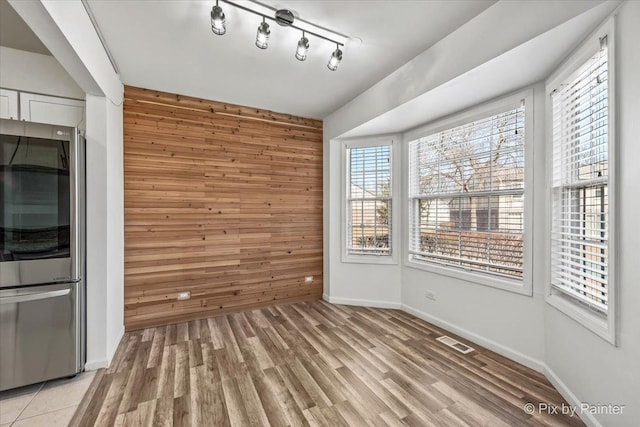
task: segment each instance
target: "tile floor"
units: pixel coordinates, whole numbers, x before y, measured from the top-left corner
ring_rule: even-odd
[[[72,379],[55,380],[11,390],[0,392],[0,427],[37,427],[41,426],[54,427],[62,426],[66,427],[72,418],[76,409],[92,381],[96,371],[83,373]]]

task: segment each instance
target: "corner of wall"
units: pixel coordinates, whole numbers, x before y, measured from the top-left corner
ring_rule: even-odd
[[[557,390],[567,402],[571,406],[578,409],[582,403],[572,391],[548,365],[544,364],[544,369],[542,372],[545,376]],[[590,427],[602,427],[602,425],[591,413],[587,412],[585,413],[577,413],[582,421]]]

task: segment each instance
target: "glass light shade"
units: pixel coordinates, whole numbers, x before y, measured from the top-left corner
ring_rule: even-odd
[[[335,71],[337,68],[342,59],[342,52],[338,47],[331,55],[330,59],[327,65],[327,66],[331,71]]]
[[[256,46],[261,49],[265,49],[268,47],[268,43],[270,32],[269,26],[266,22],[262,22],[259,26],[257,31],[256,42]]]
[[[216,5],[217,6],[213,6],[211,13],[211,27],[214,34],[218,35],[222,35],[226,33],[226,29],[225,16],[223,11],[220,6]]]
[[[307,38],[303,36],[299,41],[297,47],[296,51],[295,56],[298,60],[303,61],[307,58],[309,47],[309,42]]]

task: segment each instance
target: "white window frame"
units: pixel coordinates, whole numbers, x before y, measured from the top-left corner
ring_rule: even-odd
[[[404,265],[410,268],[423,270],[459,279],[464,281],[496,288],[532,297],[533,214],[533,189],[534,179],[533,134],[534,130],[533,123],[534,102],[533,89],[529,88],[515,93],[471,108],[435,122],[415,128],[403,134],[403,151],[402,155],[403,165],[402,183],[403,189],[401,204],[406,212],[403,217],[403,253]],[[408,219],[409,193],[409,142],[427,136],[503,112],[520,106],[523,100],[525,104],[525,152],[523,232],[523,278],[507,278],[488,273],[452,266],[448,266],[427,261],[413,260],[409,252],[410,223]]]
[[[616,130],[615,109],[616,105],[615,74],[615,17],[611,17],[587,38],[558,68],[546,81],[546,113],[547,123],[546,127],[547,153],[546,165],[547,169],[547,190],[546,251],[546,267],[545,296],[547,303],[612,344],[616,345],[617,286],[616,279],[616,240],[617,235],[616,220],[617,195],[616,188],[617,161],[616,154]],[[551,286],[552,273],[551,266],[552,196],[552,188],[551,177],[553,170],[552,145],[553,138],[552,129],[552,106],[551,95],[554,89],[560,85],[600,49],[600,40],[603,36],[607,38],[608,52],[609,117],[608,140],[608,153],[609,157],[608,208],[609,217],[608,230],[608,306],[606,315],[597,312],[576,299],[563,294]]]
[[[342,146],[341,151],[341,230],[342,262],[347,263],[382,264],[398,264],[398,252],[400,236],[398,230],[399,213],[397,200],[398,196],[399,183],[396,151],[400,135],[379,135],[367,137],[361,137],[339,140]],[[358,254],[352,254],[348,253],[347,235],[349,206],[347,199],[348,195],[347,188],[350,183],[350,177],[347,170],[347,149],[381,146],[390,145],[391,177],[391,222],[390,229],[392,237],[389,254],[376,255]]]

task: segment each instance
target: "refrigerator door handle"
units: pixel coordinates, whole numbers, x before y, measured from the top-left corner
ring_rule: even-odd
[[[0,304],[13,304],[44,299],[53,298],[68,295],[71,291],[70,288],[65,289],[45,292],[31,293],[21,295],[2,297],[0,297]]]

